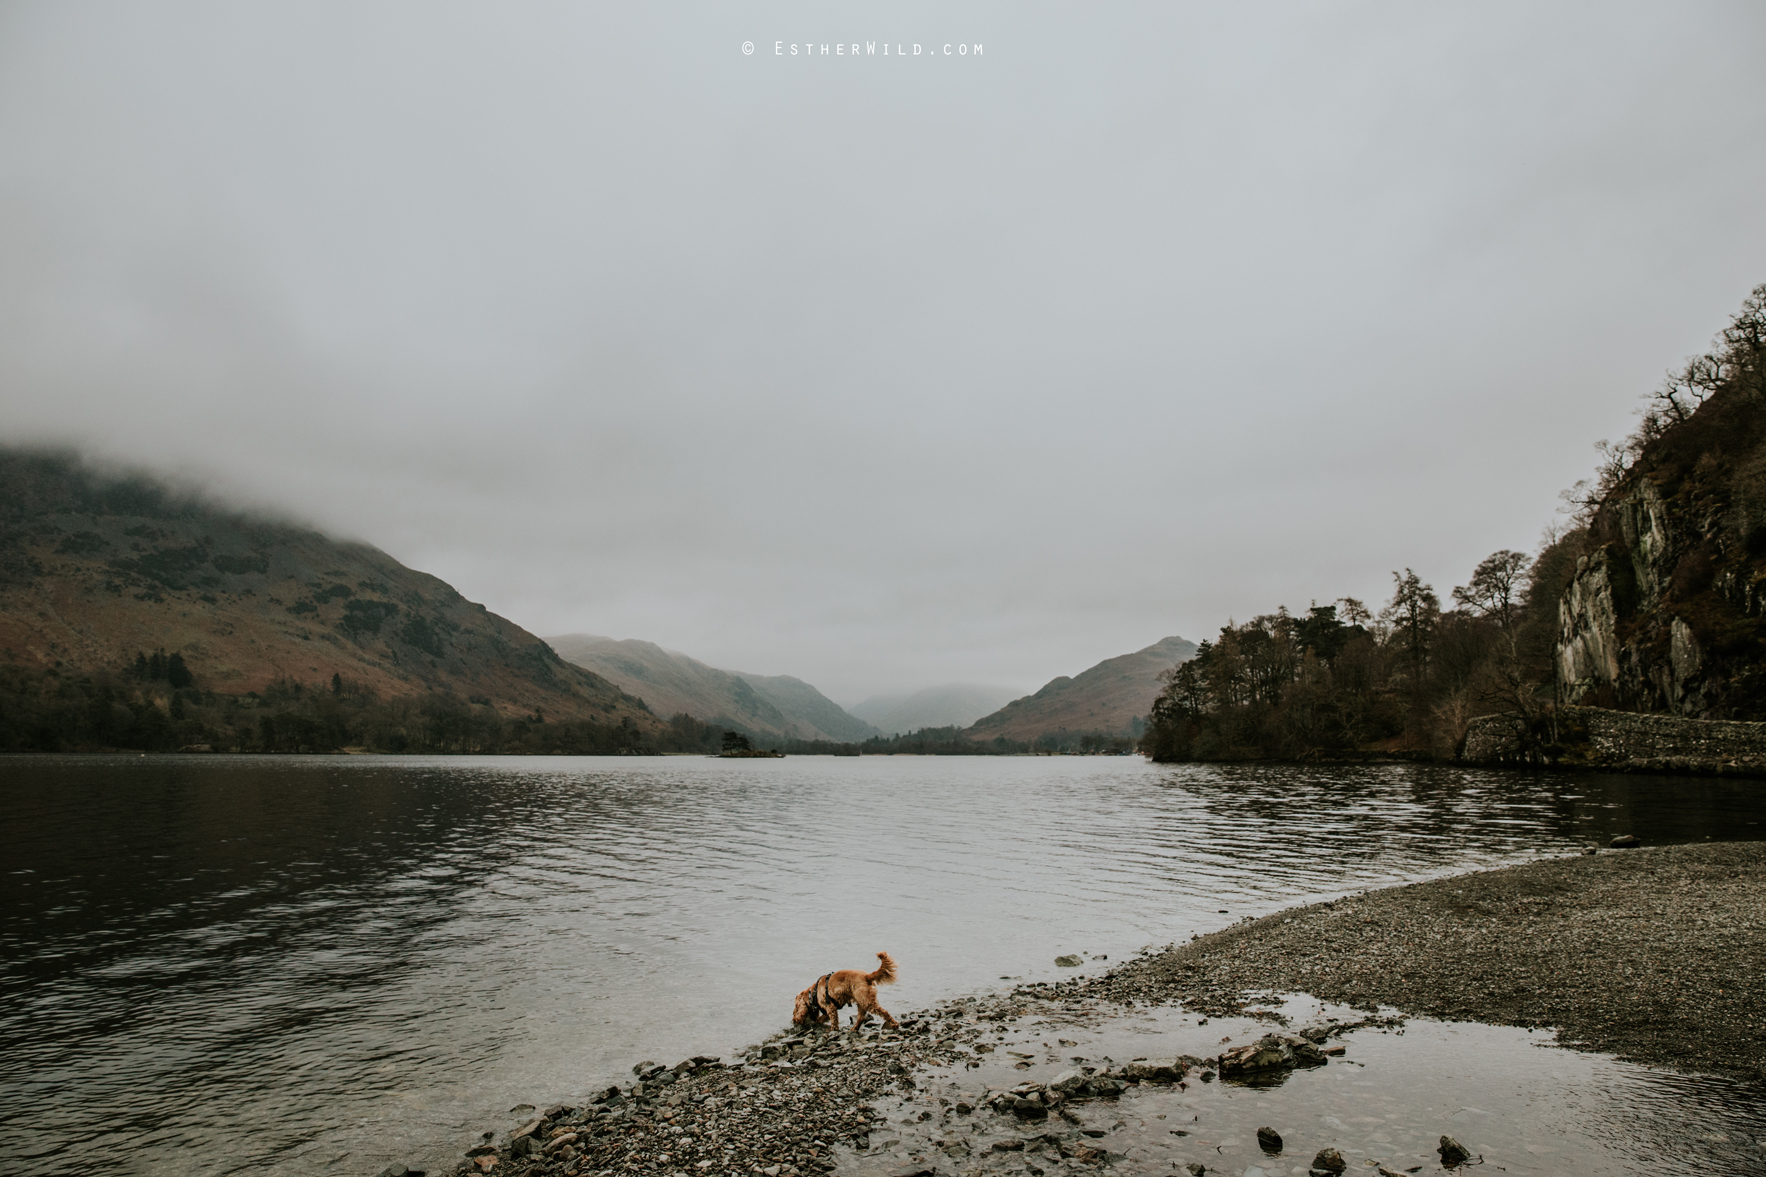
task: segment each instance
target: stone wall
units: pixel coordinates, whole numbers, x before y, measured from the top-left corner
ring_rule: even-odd
[[[1563,707],[1557,712],[1558,745],[1546,747],[1541,740],[1528,741],[1522,724],[1513,716],[1484,716],[1470,721],[1463,760],[1489,764],[1549,764],[1557,767],[1646,772],[1685,772],[1766,776],[1766,723],[1704,720],[1659,714],[1645,714],[1580,707]]]

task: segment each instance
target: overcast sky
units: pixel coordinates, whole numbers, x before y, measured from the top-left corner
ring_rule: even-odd
[[[1383,601],[1394,569],[1413,567],[1444,595],[1497,547],[1534,548],[1563,488],[1591,470],[1594,441],[1628,433],[1638,397],[1712,336],[1766,272],[1766,6],[1741,3],[931,4],[298,3],[0,4],[0,440],[65,443],[176,475],[380,547],[532,630],[647,638],[726,668],[801,676],[842,700],[956,680],[1034,686],[1174,633],[1200,640],[1231,618],[1348,595]]]

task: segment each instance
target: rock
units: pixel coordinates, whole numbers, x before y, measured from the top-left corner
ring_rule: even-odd
[[[1280,1154],[1283,1147],[1283,1139],[1273,1128],[1265,1126],[1257,1129],[1256,1134],[1259,1146],[1266,1153],[1272,1155]]]
[[[1334,1057],[1346,1055],[1347,1047],[1340,1045],[1324,1049],[1323,1055]]]
[[[1454,1138],[1448,1135],[1442,1135],[1437,1151],[1440,1155],[1442,1166],[1450,1168],[1463,1164],[1471,1158],[1471,1153],[1459,1142]]]
[[[517,1141],[531,1136],[537,1132],[545,1121],[540,1118],[535,1118],[530,1122],[517,1129],[512,1135],[512,1140]]]
[[[1640,839],[1632,834],[1621,834],[1612,838],[1609,844],[1612,848],[1635,848],[1641,845]]]
[[[474,1158],[473,1163],[481,1172],[488,1173],[498,1164],[498,1158],[494,1155],[485,1155]]]
[[[1324,1148],[1317,1153],[1311,1164],[1312,1170],[1335,1174],[1342,1174],[1347,1169],[1347,1162],[1337,1148]]]
[[[1295,1063],[1293,1049],[1275,1035],[1267,1035],[1258,1042],[1223,1052],[1219,1060],[1219,1073],[1223,1078],[1239,1075],[1293,1067]]]
[[[413,1172],[405,1166],[396,1164],[389,1166],[382,1170],[378,1177],[406,1177]]]
[[[1080,967],[1084,962],[1080,956],[1072,954],[1068,954],[1055,957],[1054,963],[1059,967]]]
[[[887,1177],[936,1177],[937,1171],[930,1163],[916,1162],[891,1170]]]
[[[1165,1083],[1175,1082],[1183,1077],[1184,1071],[1178,1066],[1140,1062],[1132,1062],[1122,1069],[1124,1077],[1133,1081]]]
[[[465,1154],[467,1158],[475,1158],[486,1155],[494,1154],[497,1150],[492,1145],[481,1145],[468,1150]]]
[[[1200,1163],[1191,1162],[1186,1165],[1186,1170],[1193,1177],[1204,1177],[1207,1171],[1205,1166]]]
[[[1327,1065],[1327,1052],[1310,1042],[1302,1040],[1291,1046],[1296,1065],[1302,1067],[1312,1067]]]
[[[1048,1084],[1048,1089],[1064,1094],[1069,1095],[1079,1092],[1087,1085],[1088,1077],[1084,1072],[1074,1069],[1070,1069],[1055,1076]]]
[[[993,1142],[991,1147],[995,1151],[1002,1152],[1023,1150],[1025,1146],[1023,1139],[1010,1138]]]

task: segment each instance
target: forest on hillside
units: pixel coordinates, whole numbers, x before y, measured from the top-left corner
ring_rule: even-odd
[[[1760,616],[1766,610],[1758,559],[1766,553],[1766,290],[1757,287],[1707,353],[1694,357],[1644,400],[1635,433],[1616,445],[1601,441],[1596,475],[1564,492],[1565,523],[1550,530],[1535,554],[1503,549],[1482,560],[1445,599],[1409,569],[1393,573],[1393,595],[1376,608],[1346,597],[1294,613],[1285,607],[1224,628],[1191,659],[1167,672],[1140,746],[1155,761],[1339,758],[1376,753],[1450,757],[1462,749],[1469,720],[1489,713],[1514,716],[1539,760],[1551,759],[1558,736],[1554,719],[1567,690],[1558,673],[1561,599],[1587,557],[1610,552],[1618,623],[1612,639],[1637,670],[1611,684],[1576,684],[1579,703],[1644,710],[1665,706],[1664,672],[1671,632],[1679,626],[1704,668],[1730,667],[1699,701],[1713,717],[1760,718],[1766,711]],[[1642,591],[1625,579],[1639,555],[1664,559],[1621,506],[1644,491],[1642,483],[1693,536],[1672,553],[1672,571],[1655,593],[1654,617],[1641,607]]]

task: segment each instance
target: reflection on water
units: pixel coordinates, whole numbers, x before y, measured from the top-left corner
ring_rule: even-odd
[[[892,952],[904,975],[888,1004],[902,1010],[1011,977],[1052,977],[1057,953],[1123,954],[1313,897],[1533,857],[1631,831],[1652,843],[1759,835],[1759,790],[1712,781],[1534,776],[1439,768],[1160,768],[1131,758],[796,758],[774,761],[402,758],[60,757],[0,759],[7,855],[0,936],[0,1118],[31,1170],[96,1149],[126,1172],[373,1172],[385,1162],[441,1161],[512,1104],[575,1096],[639,1060],[728,1051],[783,1024],[794,992],[819,974]]]
[[[1106,1018],[1073,1006],[1027,1019],[995,1034],[996,1051],[941,1071],[915,1093],[882,1105],[888,1125],[871,1135],[869,1152],[839,1151],[843,1177],[881,1177],[913,1159],[938,1161],[956,1173],[983,1169],[999,1141],[1012,1145],[1008,1156],[1046,1171],[1058,1167],[1062,1135],[1116,1155],[1112,1174],[1183,1174],[1192,1162],[1221,1177],[1305,1174],[1318,1150],[1336,1147],[1349,1163],[1349,1173],[1443,1171],[1437,1143],[1450,1134],[1482,1160],[1465,1171],[1525,1177],[1601,1177],[1608,1174],[1699,1177],[1766,1171],[1766,1113],[1746,1085],[1722,1078],[1682,1075],[1552,1048],[1550,1033],[1412,1018],[1400,1032],[1364,1029],[1334,1040],[1349,1052],[1326,1067],[1285,1072],[1283,1081],[1265,1088],[1193,1079],[1185,1086],[1150,1084],[1129,1088],[1120,1099],[1081,1101],[1070,1106],[1083,1122],[1025,1121],[981,1107],[986,1089],[1048,1082],[1065,1069],[1190,1056],[1204,1057],[1263,1036],[1272,1026],[1246,1018],[1199,1019],[1175,1009],[1142,1009]],[[1358,1013],[1297,997],[1278,1007],[1294,1027],[1360,1020]],[[1256,1132],[1268,1125],[1282,1138],[1279,1153],[1260,1148]],[[980,1110],[957,1114],[958,1101]]]

